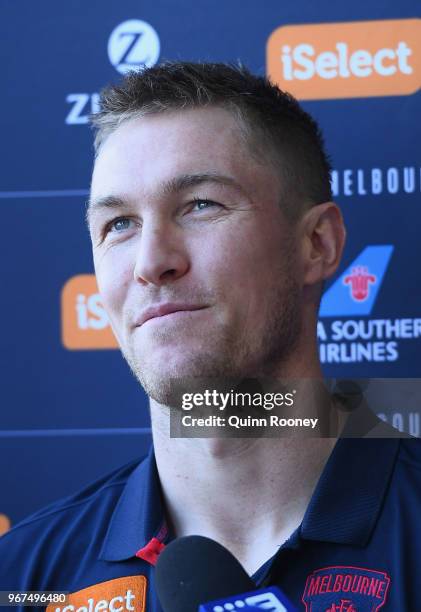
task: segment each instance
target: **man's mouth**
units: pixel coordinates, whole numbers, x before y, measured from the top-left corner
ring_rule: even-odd
[[[139,327],[148,321],[153,319],[162,318],[177,313],[188,313],[207,308],[208,306],[192,304],[178,303],[164,303],[151,306],[144,310],[136,321],[134,326]]]

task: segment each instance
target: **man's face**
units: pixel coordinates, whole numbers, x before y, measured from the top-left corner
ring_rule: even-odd
[[[253,157],[235,118],[221,107],[169,112],[132,120],[122,124],[104,143],[96,162],[92,180],[90,226],[98,286],[114,332],[129,364],[148,394],[158,402],[171,405],[174,379],[179,381],[195,377],[240,377],[267,374],[289,357],[300,330],[300,289],[293,231],[281,212],[279,181],[274,168],[264,159],[260,163]]]

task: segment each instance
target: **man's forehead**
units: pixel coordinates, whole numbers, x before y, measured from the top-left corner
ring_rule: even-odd
[[[100,148],[94,165],[93,180],[94,185],[98,174],[102,181],[110,177],[110,170],[130,173],[132,179],[134,172],[148,176],[152,176],[157,172],[165,174],[170,164],[173,169],[173,174],[194,174],[212,171],[225,174],[221,169],[233,164],[238,159],[246,157],[249,153],[241,141],[240,130],[234,117],[225,109],[199,109],[148,115],[126,120],[106,138]]]
[[[245,132],[245,126],[236,114],[226,108],[218,106],[203,107],[180,109],[169,109],[162,112],[148,112],[130,117],[121,121],[119,125],[110,132],[99,149],[98,156],[99,158],[103,149],[107,149],[106,144],[119,142],[125,145],[129,140],[135,142],[141,139],[160,138],[170,139],[174,134],[177,138],[184,137],[191,139],[207,137],[216,142],[220,140],[230,138],[237,139],[242,138]],[[148,144],[153,147],[153,142]]]

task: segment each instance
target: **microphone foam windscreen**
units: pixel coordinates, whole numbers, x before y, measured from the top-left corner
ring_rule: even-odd
[[[224,547],[211,539],[200,536],[186,536],[175,540],[169,544],[159,556],[156,568],[156,579],[157,593],[164,612],[197,612],[199,605],[217,599],[254,590],[256,586],[237,559]]]

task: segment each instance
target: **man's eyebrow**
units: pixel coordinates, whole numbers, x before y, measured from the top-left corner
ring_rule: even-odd
[[[215,173],[199,173],[195,174],[183,174],[175,177],[164,182],[158,191],[164,195],[171,195],[192,187],[207,183],[214,183],[234,188],[239,192],[244,193],[243,189],[240,184],[236,181],[232,177]],[[113,195],[107,195],[94,200],[88,199],[86,207],[86,221],[89,227],[90,218],[93,212],[102,209],[109,209],[120,210],[128,207],[128,203],[123,198]]]
[[[98,210],[105,209],[114,209],[114,210],[127,208],[128,204],[124,199],[117,196],[111,195],[107,195],[109,196],[104,196],[97,199],[93,200],[89,198],[86,204],[86,222],[89,228],[90,219],[93,212]]]
[[[163,184],[162,189],[163,194],[172,194],[205,183],[213,183],[233,187],[239,191],[243,191],[241,185],[232,177],[211,172],[209,173],[183,174],[170,179]]]

